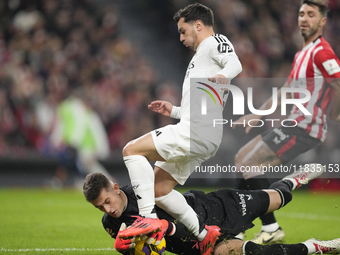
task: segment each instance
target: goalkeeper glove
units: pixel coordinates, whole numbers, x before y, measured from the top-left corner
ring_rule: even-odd
[[[155,246],[156,244],[156,246],[160,244],[162,239],[166,233],[168,229],[169,224],[167,220],[161,219],[163,220],[160,220],[162,224],[162,226],[161,230],[148,236],[148,239],[146,241],[147,244],[151,244],[156,238]]]
[[[122,223],[119,230],[114,246],[117,251],[121,253],[125,252],[126,251],[135,247],[136,246],[135,242],[135,238],[129,239],[125,239],[119,238],[119,236],[126,228],[126,224],[124,223]]]

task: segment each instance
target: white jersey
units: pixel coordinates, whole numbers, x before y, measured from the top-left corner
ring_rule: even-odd
[[[190,95],[192,91],[191,84],[192,78],[206,78],[207,83],[208,82],[207,78],[213,77],[217,74],[223,74],[229,81],[241,72],[242,68],[233,46],[226,36],[218,34],[214,34],[201,42],[197,49],[195,54],[189,64],[186,73],[183,84],[180,114],[180,122],[191,124],[191,134],[195,133],[198,137],[203,138],[218,145],[220,144],[222,137],[223,129],[222,125],[218,125],[214,129],[212,121],[208,123],[202,119],[203,115],[197,114],[194,119],[190,110],[190,105],[201,105],[200,97],[198,98],[193,98],[194,102],[190,102]],[[222,101],[220,105],[207,113],[210,119],[221,119],[224,105],[226,100],[223,96],[226,92],[220,88],[214,90],[219,94],[219,97]]]

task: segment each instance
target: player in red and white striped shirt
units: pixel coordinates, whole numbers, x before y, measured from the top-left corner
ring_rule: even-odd
[[[313,115],[304,115],[295,105],[290,114],[289,119],[295,119],[297,122],[299,127],[303,128],[309,135],[322,141],[323,142],[325,140],[327,131],[326,122],[326,112],[333,98],[334,90],[332,83],[335,79],[340,78],[340,63],[337,57],[334,53],[331,47],[321,35],[316,40],[304,46],[304,48],[296,54],[293,64],[293,68],[287,82],[290,87],[297,87],[307,89],[311,94],[311,99],[305,104],[305,108]],[[299,93],[294,93],[290,96],[295,99],[300,97]]]
[[[235,158],[235,165],[241,169],[242,166],[274,166],[289,162],[300,154],[314,148],[325,140],[327,131],[326,114],[328,108],[333,100],[333,105],[330,114],[330,118],[340,122],[340,63],[338,58],[333,51],[331,47],[322,36],[322,31],[327,19],[327,2],[324,0],[302,0],[299,12],[298,25],[304,41],[302,50],[297,53],[294,59],[291,73],[284,87],[301,88],[306,89],[310,92],[311,96],[310,100],[302,105],[312,114],[306,116],[300,109],[295,106],[292,109],[288,118],[295,120],[296,127],[285,127],[275,128],[257,136],[240,149]],[[277,223],[273,214],[268,214],[261,218],[262,222],[262,230],[253,241],[259,243],[266,243],[278,241],[283,239],[284,233]],[[244,180],[241,181],[239,188],[258,189],[269,188],[269,180],[264,178],[253,178],[263,173],[243,173]],[[246,124],[250,120],[258,119],[262,117],[254,114],[248,114],[235,121],[241,123],[245,120]],[[269,98],[260,109],[263,110],[269,109],[272,105],[272,98]],[[291,93],[287,98],[297,99],[306,96],[299,93]],[[278,104],[281,104],[281,89],[278,93]],[[247,126],[246,133],[253,127]],[[254,121],[251,122],[255,126]]]

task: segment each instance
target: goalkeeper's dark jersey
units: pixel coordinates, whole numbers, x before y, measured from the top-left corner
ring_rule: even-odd
[[[269,198],[266,192],[260,191],[248,191],[223,189],[206,194],[201,191],[191,190],[184,193],[183,195],[190,206],[194,209],[198,216],[201,224],[212,225],[218,225],[221,229],[221,235],[217,243],[225,239],[231,239],[239,233],[245,231],[253,226],[252,221],[259,216],[266,212],[269,204]],[[196,239],[184,225],[177,221],[163,210],[156,206],[156,210],[157,214],[160,219],[165,219],[172,222],[176,225],[176,231],[174,235],[170,236],[165,236],[166,242],[166,250],[178,254],[200,254],[199,249],[193,248]],[[131,184],[120,188],[127,195],[127,206],[125,210],[119,218],[113,218],[105,213],[102,220],[105,230],[115,239],[121,225],[124,221],[128,227],[136,220],[135,216],[139,214],[138,204],[133,190]]]

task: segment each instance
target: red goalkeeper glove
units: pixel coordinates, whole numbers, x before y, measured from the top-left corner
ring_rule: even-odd
[[[155,244],[156,246],[160,244],[162,239],[166,233],[168,228],[168,224],[169,224],[167,220],[161,219],[163,220],[160,220],[162,224],[162,226],[161,230],[148,236],[146,243],[149,244],[153,243],[154,240],[156,240]]]
[[[123,239],[118,236],[126,229],[126,224],[124,223],[122,223],[119,230],[118,234],[116,238],[114,247],[118,252],[122,253],[126,251],[135,247],[137,245],[134,243],[135,239],[136,238],[128,239]]]

